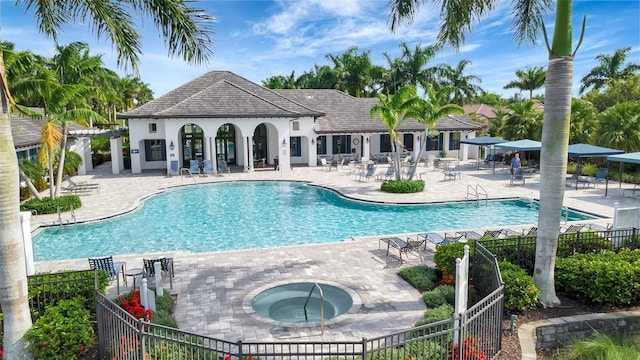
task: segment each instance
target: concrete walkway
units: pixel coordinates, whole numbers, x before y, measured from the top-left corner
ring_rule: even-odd
[[[196,254],[178,252],[116,256],[115,261],[126,261],[128,269],[142,267],[142,259],[164,256],[174,257],[176,272],[172,292],[177,294],[176,316],[181,329],[230,340],[353,340],[378,336],[412,327],[422,317],[425,307],[418,293],[397,275],[398,267],[423,263],[432,265],[433,247],[428,248],[421,258],[415,257],[402,264],[379,248],[377,236],[336,243]],[[81,196],[84,205],[75,212],[76,221],[96,220],[134,210],[147,197],[172,187],[214,182],[248,180],[288,180],[305,181],[334,189],[348,197],[379,202],[420,203],[467,200],[467,189],[479,185],[487,191],[489,198],[539,197],[539,175],[526,180],[526,185],[510,185],[508,169],[499,167],[494,174],[491,170],[477,170],[475,161],[461,164],[462,174],[460,180],[445,180],[443,172],[430,168],[420,167],[418,173],[426,182],[426,191],[416,194],[389,194],[380,192],[380,181],[360,181],[346,168],[329,172],[319,167],[296,167],[284,175],[271,169],[260,170],[251,173],[235,172],[221,176],[194,177],[166,176],[162,173],[156,173],[110,175],[110,164],[99,165],[91,175],[75,176],[73,180],[100,184],[99,190]],[[354,300],[352,311],[328,322],[325,334],[321,336],[318,324],[308,327],[291,326],[266,320],[254,313],[250,305],[254,294],[273,285],[298,281],[324,282],[348,289]],[[564,205],[599,215],[604,219],[592,221],[604,226],[611,223],[614,203],[618,202],[620,207],[640,206],[637,198],[623,197],[617,183],[609,185],[608,197],[604,197],[604,187],[575,189],[566,187]],[[89,268],[86,258],[36,263],[36,271]],[[33,226],[58,224],[57,215],[37,215],[32,220]],[[109,295],[116,296],[115,281],[108,290]],[[63,224],[72,220],[66,212],[61,217]],[[525,228],[536,224],[522,224],[512,229]],[[384,173],[386,165],[381,165],[377,172]],[[130,278],[126,291],[133,286]]]

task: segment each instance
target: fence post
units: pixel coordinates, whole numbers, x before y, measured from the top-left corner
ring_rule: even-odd
[[[243,359],[242,340],[239,340],[237,341],[238,351],[238,359],[241,360]]]
[[[367,340],[364,336],[362,339],[362,359],[365,360],[367,359]]]
[[[144,341],[144,322],[143,318],[139,318],[141,319],[138,319],[138,339],[140,346],[140,350],[139,359],[144,359],[145,350]]]

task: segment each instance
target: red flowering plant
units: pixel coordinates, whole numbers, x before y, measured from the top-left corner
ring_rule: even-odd
[[[454,344],[452,349],[453,355],[453,360],[487,360],[487,356],[484,352],[477,348],[476,339],[471,336],[467,336],[462,342],[462,354],[459,353],[459,349],[457,344]]]
[[[152,311],[143,307],[140,302],[140,293],[138,289],[134,289],[128,294],[122,296],[118,296],[115,302],[122,308],[137,319],[143,318],[148,321],[151,321],[153,317]]]
[[[446,286],[451,285],[455,285],[455,275],[453,274],[449,274],[448,275],[447,270],[444,266],[441,270],[442,274],[441,285]]]

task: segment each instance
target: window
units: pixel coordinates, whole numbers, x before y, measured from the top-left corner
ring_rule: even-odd
[[[316,139],[317,154],[320,155],[325,155],[327,154],[326,149],[326,145],[327,137],[325,136],[318,136]]]
[[[157,124],[155,123],[150,123],[149,126],[149,133],[156,133],[157,131]]]
[[[381,134],[380,137],[380,153],[392,152],[391,151],[391,144],[390,135],[388,134]]]
[[[333,154],[344,154],[351,153],[351,147],[350,149],[351,141],[351,135],[334,135],[333,137],[332,135],[333,149]]]
[[[453,132],[449,134],[449,150],[459,150],[460,148],[460,139],[461,135],[460,132]]]
[[[441,145],[440,147],[442,133],[439,133],[439,134],[427,137],[427,141],[426,148],[427,151],[432,150],[440,150]]]
[[[165,140],[144,140],[145,152],[145,161],[166,161],[166,144]]]
[[[407,151],[413,151],[414,143],[414,138],[413,134],[403,134],[403,141],[404,149]]]
[[[301,137],[290,137],[290,156],[295,157],[300,157],[301,155]]]

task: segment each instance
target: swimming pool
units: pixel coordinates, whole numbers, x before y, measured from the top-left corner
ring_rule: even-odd
[[[269,247],[315,243],[337,242],[356,236],[405,233],[537,223],[538,203],[519,200],[493,201],[478,206],[473,202],[420,205],[397,205],[375,204],[348,200],[329,190],[295,182],[246,182],[242,181],[176,188],[147,199],[141,208],[131,213],[107,220],[82,224],[47,228],[33,238],[35,261],[46,261],[108,255],[135,254],[172,251],[200,252]],[[592,219],[590,215],[569,211],[569,221]]]

